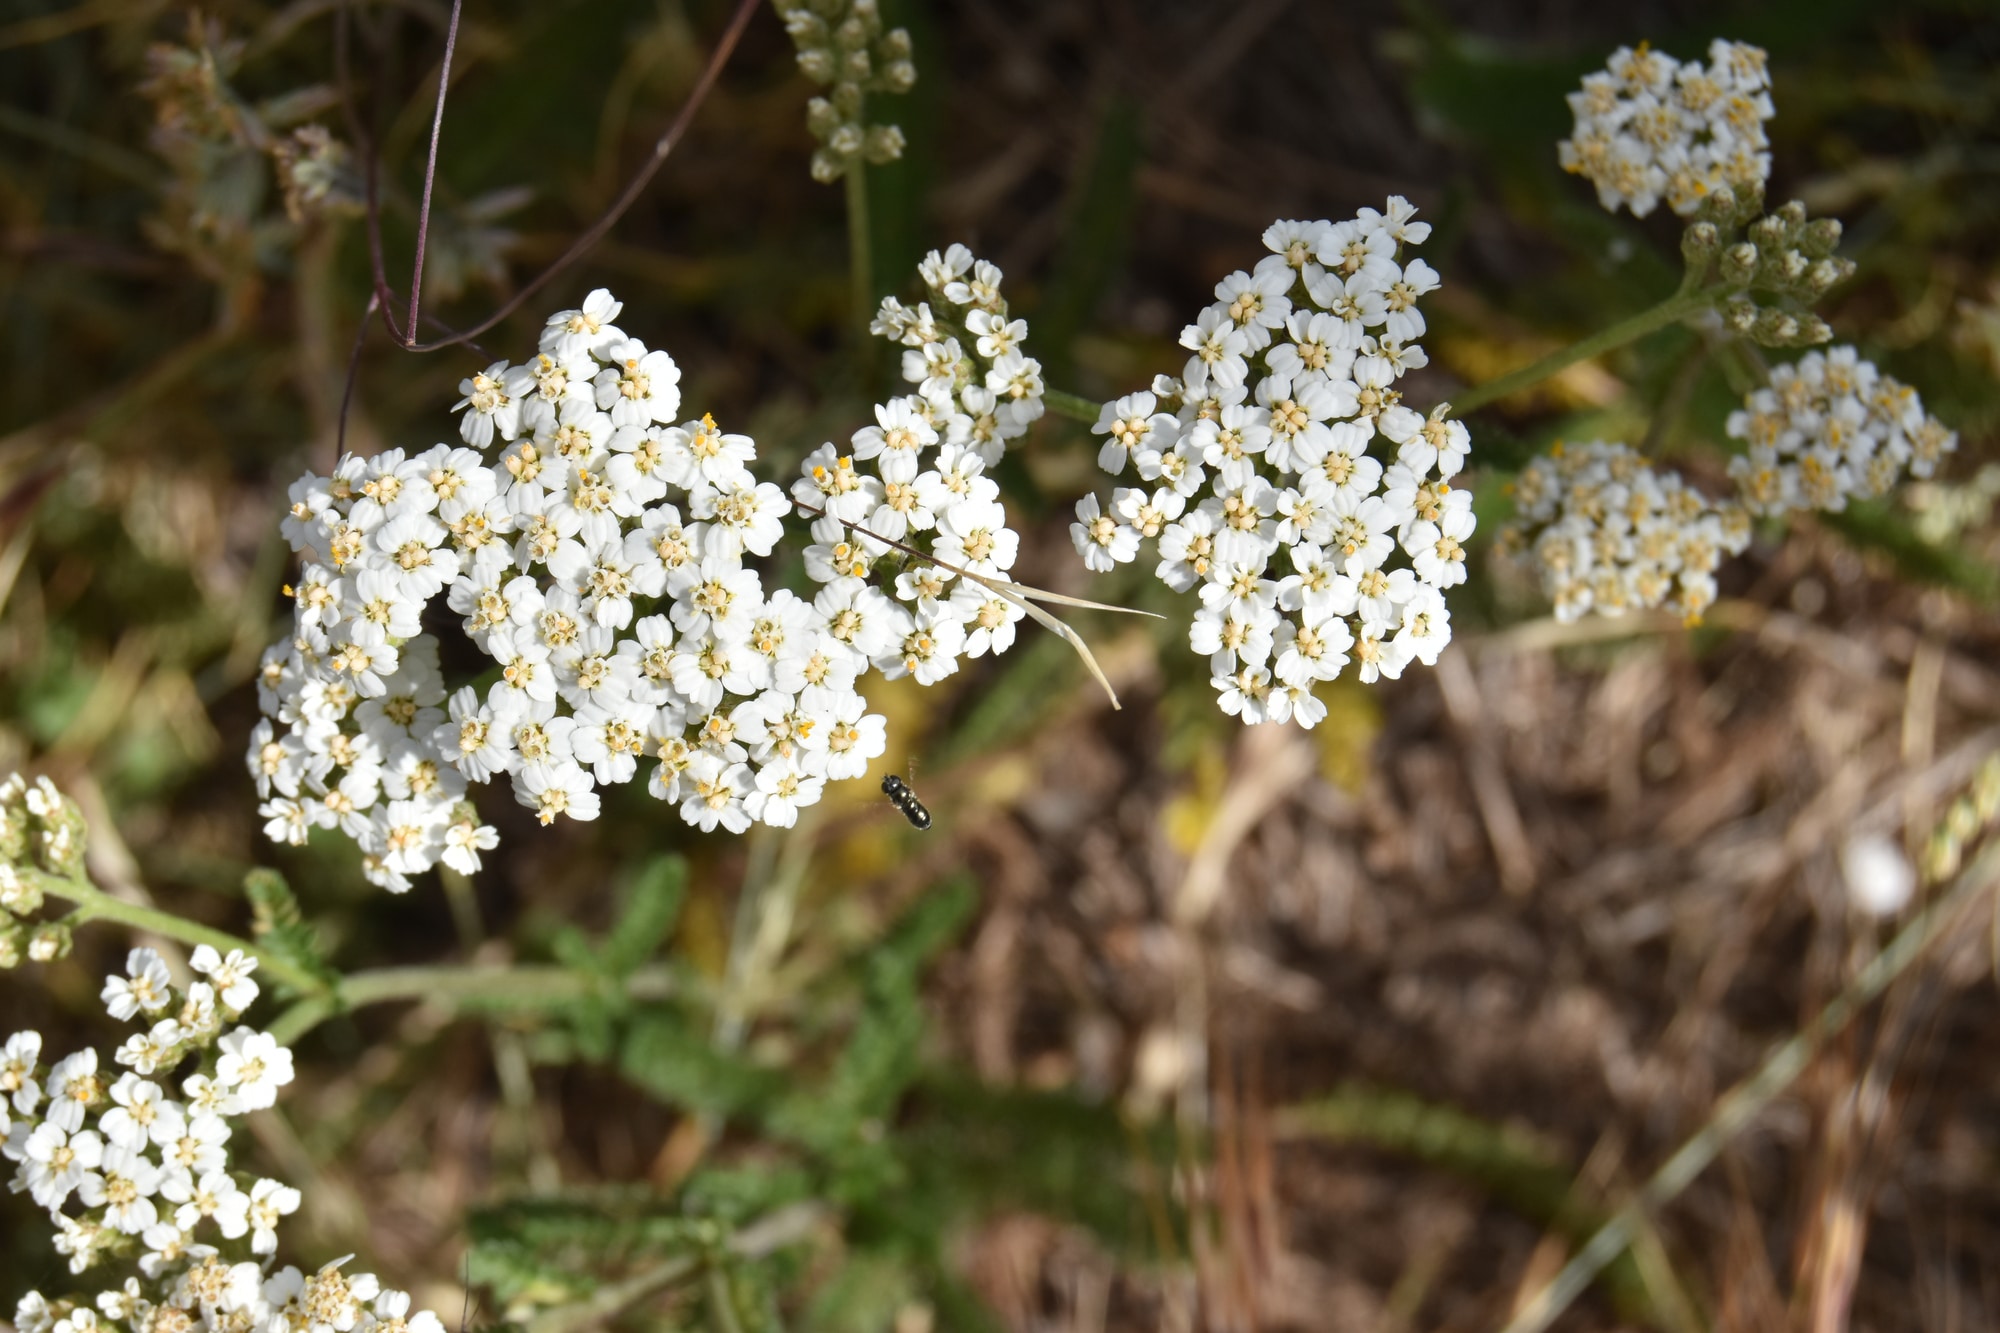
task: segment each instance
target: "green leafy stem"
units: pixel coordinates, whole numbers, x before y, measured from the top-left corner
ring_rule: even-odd
[[[106,920],[189,945],[208,945],[225,954],[235,949],[258,961],[260,975],[288,992],[293,1002],[268,1028],[279,1043],[290,1044],[333,1015],[372,1005],[411,1000],[468,1008],[542,1010],[613,995],[632,1000],[660,999],[685,988],[685,977],[664,966],[645,966],[615,977],[558,964],[446,964],[388,967],[345,974],[317,968],[249,940],[155,907],[134,903],[108,893],[82,876],[63,876],[23,866],[16,872],[51,898],[69,902],[74,910],[64,919],[67,925]]]

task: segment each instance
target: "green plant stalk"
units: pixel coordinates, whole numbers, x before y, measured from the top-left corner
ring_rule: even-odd
[[[32,877],[45,895],[74,904],[76,921],[111,920],[190,945],[208,945],[225,954],[236,949],[257,960],[261,973],[311,997],[327,992],[327,980],[247,940],[153,907],[130,903],[109,894],[81,877],[66,877],[23,868],[19,873]]]
[[[732,931],[729,960],[722,987],[717,999],[714,1038],[717,1047],[728,1052],[739,1049],[760,1001],[765,999],[771,976],[789,943],[800,894],[809,869],[815,840],[816,817],[806,817],[788,830],[765,837],[752,845],[751,858]]]
[[[336,989],[337,998],[349,1008],[408,999],[425,999],[458,1004],[497,1003],[514,1007],[535,1008],[576,1002],[601,992],[612,983],[558,964],[413,966],[362,971],[343,978]],[[676,990],[676,979],[664,968],[647,968],[634,972],[621,986],[626,995],[638,999],[662,999]]]
[[[1706,1125],[1678,1149],[1647,1181],[1630,1203],[1599,1229],[1569,1263],[1522,1308],[1502,1333],[1544,1333],[1604,1268],[1626,1250],[1649,1215],[1679,1195],[1762,1110],[1806,1069],[1825,1043],[1914,963],[2000,875],[2000,842],[1988,847],[1943,894],[1899,932],[1801,1031],[1774,1050],[1754,1073],[1736,1085],[1721,1099]]]
[[[332,989],[299,1001],[268,1026],[280,1044],[290,1044],[336,1013],[378,1004],[417,999],[454,1006],[487,1006],[520,1010],[537,1010],[577,1003],[614,988],[634,1000],[659,1000],[685,990],[683,980],[664,967],[642,968],[617,983],[557,964],[420,965],[368,970],[341,977]]]
[[[654,1268],[623,1281],[602,1286],[581,1302],[545,1310],[526,1322],[527,1333],[577,1333],[598,1326],[656,1294],[689,1279],[715,1270],[722,1263],[721,1256],[684,1254],[673,1256]],[[827,1225],[827,1211],[817,1203],[799,1203],[775,1211],[721,1239],[721,1248],[737,1258],[757,1260],[804,1240]]]
[[[1454,398],[1452,405],[1454,413],[1461,416],[1538,384],[1577,363],[1603,355],[1712,305],[1719,293],[1713,288],[1705,290],[1681,291],[1654,306],[1557,351],[1521,369],[1478,386]]]
[[[848,164],[844,177],[850,256],[851,302],[857,360],[864,367],[869,363],[869,329],[875,310],[872,232],[864,160],[857,154]]]
[[[491,1005],[534,1010],[582,1001],[614,985],[632,1000],[661,999],[683,988],[682,980],[663,967],[642,968],[616,984],[557,964],[423,965],[374,969],[328,980],[248,940],[154,907],[133,904],[113,896],[87,881],[23,867],[18,873],[31,878],[45,896],[73,904],[72,922],[111,921],[190,945],[208,945],[225,954],[236,949],[257,960],[261,974],[301,992],[302,998],[278,1016],[268,1029],[287,1045],[338,1011],[415,998],[455,1005]]]
[[[528,1333],[576,1333],[602,1324],[630,1307],[699,1273],[705,1267],[702,1260],[692,1255],[677,1255],[654,1268],[622,1282],[604,1285],[584,1301],[542,1312],[527,1322]]]
[[[720,1262],[712,1261],[707,1266],[705,1292],[712,1321],[717,1333],[744,1333],[734,1308],[727,1271]]]
[[[1042,398],[1047,410],[1059,416],[1093,425],[1099,420],[1100,404],[1082,396],[1047,387]]]

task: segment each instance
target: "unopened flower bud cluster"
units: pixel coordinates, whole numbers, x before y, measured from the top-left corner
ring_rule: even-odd
[[[301,843],[313,827],[339,827],[361,846],[369,879],[398,892],[438,861],[470,874],[498,839],[465,798],[467,786],[503,777],[543,822],[597,817],[601,788],[646,776],[649,791],[702,830],[791,824],[830,779],[858,777],[885,745],[881,719],[869,716],[853,682],[868,660],[832,633],[825,612],[785,590],[768,592],[746,558],[770,555],[791,506],[779,489],[750,475],[755,443],[706,417],[677,424],[679,367],[612,324],[622,306],[601,289],[547,321],[537,356],[521,366],[497,363],[461,383],[462,445],[343,459],[330,478],[308,474],[293,486],[284,532],[304,558],[291,634],[266,653],[259,690],[264,714],[247,756],[273,839]],[[500,675],[483,693],[469,684],[448,693],[421,613],[441,599]]]
[[[1722,187],[1761,188],[1772,165],[1764,124],[1772,115],[1766,52],[1754,46],[1718,39],[1709,47],[1709,60],[1684,63],[1642,44],[1637,50],[1621,47],[1611,56],[1606,69],[1586,76],[1579,91],[1567,95],[1574,117],[1573,135],[1558,145],[1562,168],[1590,179],[1607,211],[1625,207],[1644,218],[1663,200],[1682,217],[1694,215],[1706,197]]]
[[[1957,447],[1957,435],[1925,411],[1916,390],[1883,373],[1849,346],[1809,352],[1795,363],[1774,367],[1767,387],[1752,392],[1726,422],[1728,436],[1745,442],[1746,452],[1731,461],[1730,474],[1737,484],[1741,501],[1753,514],[1776,515],[1802,510],[1842,511],[1849,499],[1883,496],[1907,471],[1922,479],[1932,476],[1939,461]]]
[[[1431,266],[1404,253],[1430,234],[1406,200],[1392,196],[1383,212],[1368,208],[1342,223],[1277,221],[1262,237],[1270,252],[1251,273],[1233,273],[1216,287],[1216,300],[1180,336],[1190,355],[1182,375],[1105,405],[1095,431],[1106,436],[1099,466],[1138,483],[1080,501],[1071,534],[1088,567],[1102,572],[1138,558],[1143,543],[1156,543],[1155,575],[1177,591],[1199,590],[1189,643],[1207,657],[1223,710],[1247,722],[1296,720],[1309,728],[1325,715],[1313,685],[1336,677],[1352,659],[1363,682],[1398,676],[1411,661],[1433,664],[1451,636],[1444,592],[1465,580],[1464,544],[1475,528],[1470,493],[1451,487],[1469,452],[1469,433],[1440,406],[1426,416],[1403,404],[1398,382],[1407,370],[1426,365],[1419,299],[1440,284]]]
[[[1044,411],[1041,364],[1025,354],[1026,321],[1010,318],[998,268],[957,245],[930,253],[918,268],[929,298],[912,308],[892,297],[883,301],[871,331],[902,345],[902,374],[918,390],[876,406],[876,423],[854,433],[845,452],[828,442],[805,459],[791,493],[802,511],[816,514],[805,566],[810,577],[826,585],[817,598],[836,636],[891,679],[908,674],[927,685],[957,671],[960,658],[1002,653],[1012,645],[1022,608],[993,585],[1007,583],[1020,545],[988,471]],[[870,582],[871,575],[896,564],[892,600]]]
[[[774,0],[796,47],[800,71],[829,90],[825,96],[815,96],[808,105],[807,125],[819,145],[811,160],[813,178],[828,184],[841,178],[858,161],[880,164],[900,158],[906,141],[895,124],[870,124],[865,116],[868,93],[907,93],[917,80],[909,34],[900,28],[884,31],[876,0]]]
[[[40,1033],[17,1030],[0,1045],[0,1151],[14,1166],[9,1187],[48,1211],[55,1247],[74,1276],[95,1272],[98,1290],[54,1298],[30,1290],[14,1309],[17,1333],[240,1333],[244,1330],[331,1328],[356,1333],[444,1333],[431,1312],[412,1313],[409,1294],[382,1287],[371,1274],[342,1274],[343,1259],[309,1274],[276,1263],[279,1224],[303,1202],[298,1189],[232,1168],[230,1149],[238,1118],[274,1105],[279,1089],[293,1080],[292,1054],[266,1033],[235,1022],[258,995],[255,959],[203,945],[189,959],[197,980],[178,988],[162,956],[149,948],[132,949],[123,974],[107,977],[101,997],[112,1018],[140,1026],[106,1063],[89,1047],[46,1063]]]
[[[1594,442],[1560,446],[1533,461],[1512,484],[1516,516],[1502,534],[1503,548],[1529,555],[1559,620],[1570,621],[1592,612],[1613,617],[1632,610],[1668,607],[1693,622],[1716,600],[1715,571],[1723,558],[1746,549],[1751,534],[1749,516],[1739,505],[1712,502],[1672,473],[1658,471],[1625,444]]]
[[[1762,192],[1740,198],[1728,190],[1718,190],[1704,206],[1705,219],[1689,226],[1682,245],[1691,265],[1713,260],[1712,269],[1726,287],[1736,289],[1719,303],[1722,327],[1766,347],[1814,346],[1831,340],[1831,327],[1810,309],[1829,289],[1854,274],[1855,263],[1834,253],[1843,231],[1836,219],[1809,219],[1803,204],[1795,200],[1762,217]]]

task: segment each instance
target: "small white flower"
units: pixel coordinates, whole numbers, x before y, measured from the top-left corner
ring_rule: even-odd
[[[461,420],[461,436],[467,444],[479,449],[488,448],[497,433],[500,438],[511,440],[518,433],[521,405],[504,391],[509,367],[505,361],[497,362],[460,383],[459,392],[464,396],[453,410],[469,409]]]
[[[886,751],[886,721],[881,715],[866,713],[867,701],[858,695],[848,694],[836,704],[827,727],[827,776],[834,781],[862,777],[870,762]]]
[[[644,426],[656,422],[671,422],[678,413],[680,402],[679,383],[682,372],[665,351],[651,351],[632,338],[602,348],[603,359],[609,364],[595,379],[597,408],[608,411],[615,426]]]
[[[712,754],[702,753],[694,756],[687,768],[681,813],[683,820],[705,832],[711,831],[719,825],[732,833],[744,831],[753,819],[744,800],[754,789],[754,780],[748,766],[731,762]]]
[[[21,1163],[21,1180],[37,1205],[52,1210],[60,1209],[68,1197],[102,1161],[104,1150],[102,1139],[95,1131],[69,1132],[50,1119],[33,1128],[18,1145],[10,1137],[6,1151],[8,1157]]]
[[[956,672],[965,641],[964,626],[944,609],[934,614],[918,613],[907,620],[904,632],[896,645],[875,659],[875,666],[889,679],[896,679],[906,674],[914,677],[919,684],[928,685]]]
[[[170,1174],[161,1185],[160,1196],[178,1205],[174,1215],[174,1224],[184,1231],[193,1231],[202,1218],[213,1219],[222,1235],[228,1239],[238,1239],[249,1232],[250,1199],[227,1172],[213,1171],[194,1178],[185,1173]]]
[[[158,1192],[161,1181],[161,1170],[141,1154],[125,1147],[111,1146],[103,1150],[97,1171],[87,1172],[78,1186],[78,1196],[87,1207],[104,1209],[104,1224],[123,1235],[139,1235],[155,1224],[158,1214],[151,1197]]]
[[[499,843],[498,831],[490,825],[482,825],[472,818],[461,818],[448,825],[445,831],[445,848],[440,857],[444,864],[463,874],[472,875],[482,867],[480,852],[493,850]]]
[[[35,1077],[42,1045],[41,1035],[31,1029],[12,1033],[0,1049],[0,1094],[5,1094],[13,1110],[25,1116],[35,1114],[41,1100],[42,1087]]]
[[[435,1312],[424,1310],[410,1315],[412,1299],[408,1293],[392,1289],[383,1289],[373,1300],[371,1333],[447,1333]]]
[[[291,1082],[294,1076],[291,1051],[278,1044],[271,1035],[245,1027],[240,1027],[221,1038],[218,1044],[222,1053],[217,1064],[215,1082],[230,1090],[236,1104],[243,1110],[265,1109],[275,1104],[277,1089]]]
[[[258,967],[258,960],[233,948],[225,958],[212,946],[204,944],[196,947],[190,959],[190,966],[196,972],[209,978],[221,1003],[230,1009],[240,1012],[248,1008],[258,995],[258,987],[251,977]]]
[[[817,803],[823,790],[824,780],[801,769],[795,761],[782,759],[764,766],[756,774],[755,789],[744,796],[744,809],[751,818],[775,827],[795,826],[801,807]]]
[[[1095,494],[1085,496],[1076,503],[1077,520],[1071,524],[1072,539],[1088,568],[1098,572],[1108,572],[1118,564],[1130,562],[1137,555],[1140,537],[1137,531],[1118,522],[1114,516],[1101,510]]]
[[[622,306],[607,289],[599,288],[589,293],[580,309],[560,311],[549,317],[541,337],[541,350],[563,357],[594,353],[623,340],[623,336],[612,323],[620,314]]]
[[[99,1106],[105,1098],[105,1090],[98,1074],[98,1058],[95,1050],[87,1048],[58,1061],[50,1070],[47,1081],[48,1106],[45,1113],[48,1121],[68,1133],[75,1133],[82,1128],[86,1112]]]
[[[538,821],[545,826],[551,823],[560,815],[585,822],[598,817],[601,802],[589,773],[571,759],[563,758],[551,763],[525,764],[514,776],[514,789],[521,803],[536,811]]]
[[[145,1033],[136,1033],[125,1040],[114,1054],[114,1061],[129,1068],[139,1075],[152,1075],[175,1059],[187,1034],[178,1018],[166,1018],[155,1023]]]
[[[276,1251],[276,1228],[280,1219],[296,1211],[303,1198],[298,1190],[271,1179],[260,1179],[253,1186],[248,1197],[247,1217],[251,1228],[251,1249],[254,1254],[269,1255]]]
[[[113,1146],[141,1152],[151,1143],[164,1143],[177,1136],[184,1123],[178,1105],[166,1099],[160,1087],[133,1072],[119,1077],[110,1092],[114,1106],[103,1114],[99,1122],[100,1133]]]
[[[353,1256],[347,1256],[327,1265],[305,1279],[297,1296],[297,1306],[305,1318],[308,1333],[350,1333],[367,1314],[366,1305],[380,1292],[380,1284],[372,1274],[345,1275],[340,1270]]]
[[[100,996],[112,1017],[127,1021],[141,1010],[152,1013],[164,1008],[172,999],[171,979],[164,962],[153,949],[135,947],[127,957],[127,977],[108,976]]]

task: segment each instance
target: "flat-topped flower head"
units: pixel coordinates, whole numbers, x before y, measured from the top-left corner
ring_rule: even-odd
[[[1469,494],[1451,485],[1467,458],[1470,436],[1442,405],[1424,416],[1403,402],[1401,377],[1424,364],[1422,299],[1440,284],[1434,268],[1405,252],[1430,234],[1406,199],[1340,221],[1277,221],[1263,233],[1268,254],[1251,273],[1231,274],[1179,339],[1190,354],[1181,374],[1103,405],[1097,425],[1102,470],[1143,483],[1079,500],[1071,535],[1088,568],[1103,573],[1136,559],[1152,543],[1154,575],[1178,592],[1197,592],[1202,607],[1189,624],[1190,647],[1207,658],[1221,708],[1248,723],[1291,720],[1310,728],[1326,713],[1310,691],[1354,662],[1362,681],[1397,676],[1408,662],[1433,663],[1451,633],[1442,591],[1464,581],[1464,546],[1474,527]]]
[[[1713,502],[1672,473],[1658,471],[1626,445],[1593,441],[1560,446],[1530,463],[1513,484],[1515,518],[1502,533],[1503,547],[1529,560],[1559,620],[1570,621],[1590,613],[1613,616],[1636,610],[1667,608],[1697,622],[1716,597],[1715,572],[1723,557],[1745,550],[1751,535],[1750,516],[1740,504]]]
[[[904,346],[903,375],[918,391],[875,406],[876,423],[854,432],[845,451],[827,443],[807,457],[790,494],[801,510],[814,515],[815,545],[806,552],[808,576],[828,586],[818,599],[836,642],[891,678],[907,674],[928,685],[955,672],[960,655],[1005,651],[1020,613],[995,611],[988,603],[1007,601],[982,580],[1006,580],[1020,542],[988,472],[1044,412],[1040,363],[1024,353],[1027,322],[1009,317],[999,268],[957,245],[930,253],[918,266],[928,299],[913,307],[885,298],[871,327],[875,333]],[[907,567],[884,583],[907,611],[873,589],[877,564],[905,563]]]
[[[894,645],[896,628],[877,615],[862,652],[842,644],[818,604],[767,590],[753,560],[774,554],[794,505],[779,486],[755,479],[756,442],[705,415],[678,422],[680,368],[618,327],[622,305],[603,289],[546,322],[536,354],[518,365],[495,363],[463,387],[464,439],[492,452],[452,446],[342,460],[331,475],[294,485],[284,531],[303,558],[290,633],[266,655],[249,761],[269,836],[296,846],[318,829],[336,829],[359,844],[365,876],[396,892],[440,862],[470,874],[499,839],[469,801],[469,789],[501,779],[542,824],[597,817],[604,787],[641,779],[697,826],[738,831],[752,818],[785,823],[820,796],[830,765],[823,745],[731,757],[751,766],[736,805],[694,807],[683,799],[684,754],[727,747],[710,729],[748,708],[787,716],[802,735],[825,735],[854,701],[856,676]],[[877,518],[907,535],[932,532],[960,504],[972,505],[940,537],[969,569],[1004,570],[1018,546],[998,509],[977,441],[997,452],[1039,409],[1038,369],[1018,349],[1025,330],[997,301],[998,272],[969,261],[950,280],[982,284],[980,333],[958,325],[968,347],[984,339],[992,352],[930,358],[931,393],[884,404],[859,447],[815,456],[800,501],[848,522]],[[494,674],[483,687],[445,680],[423,612],[440,597]],[[234,961],[196,956],[226,1010],[239,1011],[256,990]],[[141,1013],[160,984],[149,966],[106,987],[106,1004]],[[858,536],[825,562],[850,579],[888,547]],[[134,1037],[133,1059],[152,1059],[173,1044]]]
[[[15,1308],[15,1324],[30,1333],[92,1333],[132,1327],[162,1333],[227,1333],[280,1328],[355,1333],[364,1327],[443,1333],[440,1322],[367,1274],[345,1274],[343,1258],[306,1277],[295,1268],[273,1269],[279,1227],[303,1202],[302,1192],[272,1179],[255,1179],[230,1160],[237,1118],[269,1106],[292,1075],[291,1054],[271,1034],[242,1026],[223,1032],[217,1005],[233,1010],[257,998],[247,957],[200,945],[189,963],[202,978],[177,997],[162,959],[150,949],[134,949],[106,996],[114,1011],[143,1023],[149,1014],[165,1014],[150,1031],[153,1059],[109,1082],[97,1050],[77,1049],[43,1071],[41,1035],[17,1031],[0,1043],[0,1116],[10,1188],[49,1212],[54,1252],[92,1286],[53,1298],[30,1290]],[[29,1271],[50,1266],[21,1252]],[[129,1065],[130,1042],[115,1057]]]
[[[1574,119],[1572,135],[1557,146],[1562,168],[1592,181],[1606,210],[1628,209],[1643,218],[1663,200],[1679,215],[1692,216],[1708,196],[1725,186],[1740,191],[1760,191],[1771,170],[1765,123],[1772,115],[1766,53],[1759,48],[1718,38],[1710,45],[1708,62],[1682,62],[1646,46],[1617,49],[1604,70],[1586,76],[1579,91],[1567,95]]]
[[[1957,435],[1925,411],[1916,390],[1881,372],[1849,345],[1809,352],[1796,362],[1773,367],[1768,385],[1747,395],[1742,408],[1729,414],[1726,433],[1745,444],[1745,453],[1731,460],[1730,471],[1743,506],[1759,516],[1802,510],[1842,511],[1850,498],[1873,498],[1886,494],[1907,474],[1929,479],[1944,456],[1957,448]]]

